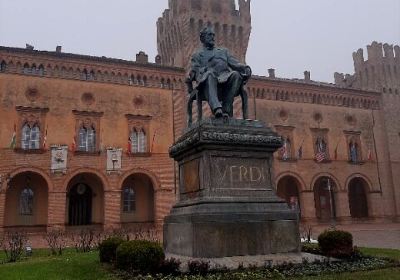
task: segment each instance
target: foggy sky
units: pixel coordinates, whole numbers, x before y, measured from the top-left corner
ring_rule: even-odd
[[[253,68],[253,72],[258,75],[267,75],[267,68],[276,68],[277,77],[290,78],[303,78],[303,70],[310,70],[313,80],[333,82],[333,72],[353,73],[352,52],[360,48],[364,48],[373,41],[400,44],[400,0],[252,0],[252,31],[246,62]],[[62,45],[65,52],[134,60],[137,52],[144,49],[152,62],[157,53],[156,36],[156,20],[168,6],[168,0],[33,0],[0,0],[0,46],[25,47],[25,42],[34,45],[35,49],[55,51],[56,45]]]

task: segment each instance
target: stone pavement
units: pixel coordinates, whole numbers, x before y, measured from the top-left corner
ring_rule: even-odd
[[[381,224],[362,224],[340,225],[335,228],[342,230],[348,231],[352,233],[354,241],[354,245],[360,247],[383,248],[400,249],[400,223],[385,223]],[[313,227],[313,238],[317,239],[318,235],[319,234],[330,227],[328,224],[324,226],[317,226]]]

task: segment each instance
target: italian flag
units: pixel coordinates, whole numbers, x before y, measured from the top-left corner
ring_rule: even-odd
[[[10,148],[13,149],[15,148],[16,144],[16,124],[14,124],[14,128],[12,136],[10,143]]]
[[[47,140],[47,127],[45,133],[43,140],[43,149],[46,150]]]

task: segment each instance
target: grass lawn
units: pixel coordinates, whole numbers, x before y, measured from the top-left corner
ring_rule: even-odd
[[[0,280],[28,280],[33,279],[48,280],[87,279],[104,280],[119,280],[112,274],[108,268],[100,264],[97,251],[86,253],[76,253],[74,250],[70,249],[65,252],[63,256],[50,256],[48,250],[35,250],[33,256],[22,260],[13,264],[0,264]],[[321,276],[298,278],[293,279],[330,280],[342,279],[345,280],[368,280],[366,279],[383,280],[400,279],[400,268],[392,268],[382,270]],[[400,260],[400,250],[382,249],[361,248],[362,253],[370,255],[384,257]],[[4,254],[0,252],[0,261],[4,260]]]
[[[0,280],[31,280],[35,279],[45,280],[49,279],[54,280],[72,280],[83,279],[110,280],[117,279],[100,264],[97,251],[88,253],[77,254],[74,250],[68,250],[61,256],[49,256],[48,250],[35,250],[33,256],[16,263],[6,264],[0,264]],[[5,255],[0,254],[0,261]]]
[[[348,273],[333,275],[326,276],[310,277],[309,276],[302,278],[295,278],[293,279],[312,280],[399,280],[400,278],[400,268],[391,268],[393,269],[388,269],[372,271],[352,273]]]

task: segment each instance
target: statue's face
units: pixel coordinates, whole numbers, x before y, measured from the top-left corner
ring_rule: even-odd
[[[215,36],[214,32],[209,31],[209,32],[206,33],[204,37],[204,41],[203,42],[206,47],[214,47],[215,43]]]

